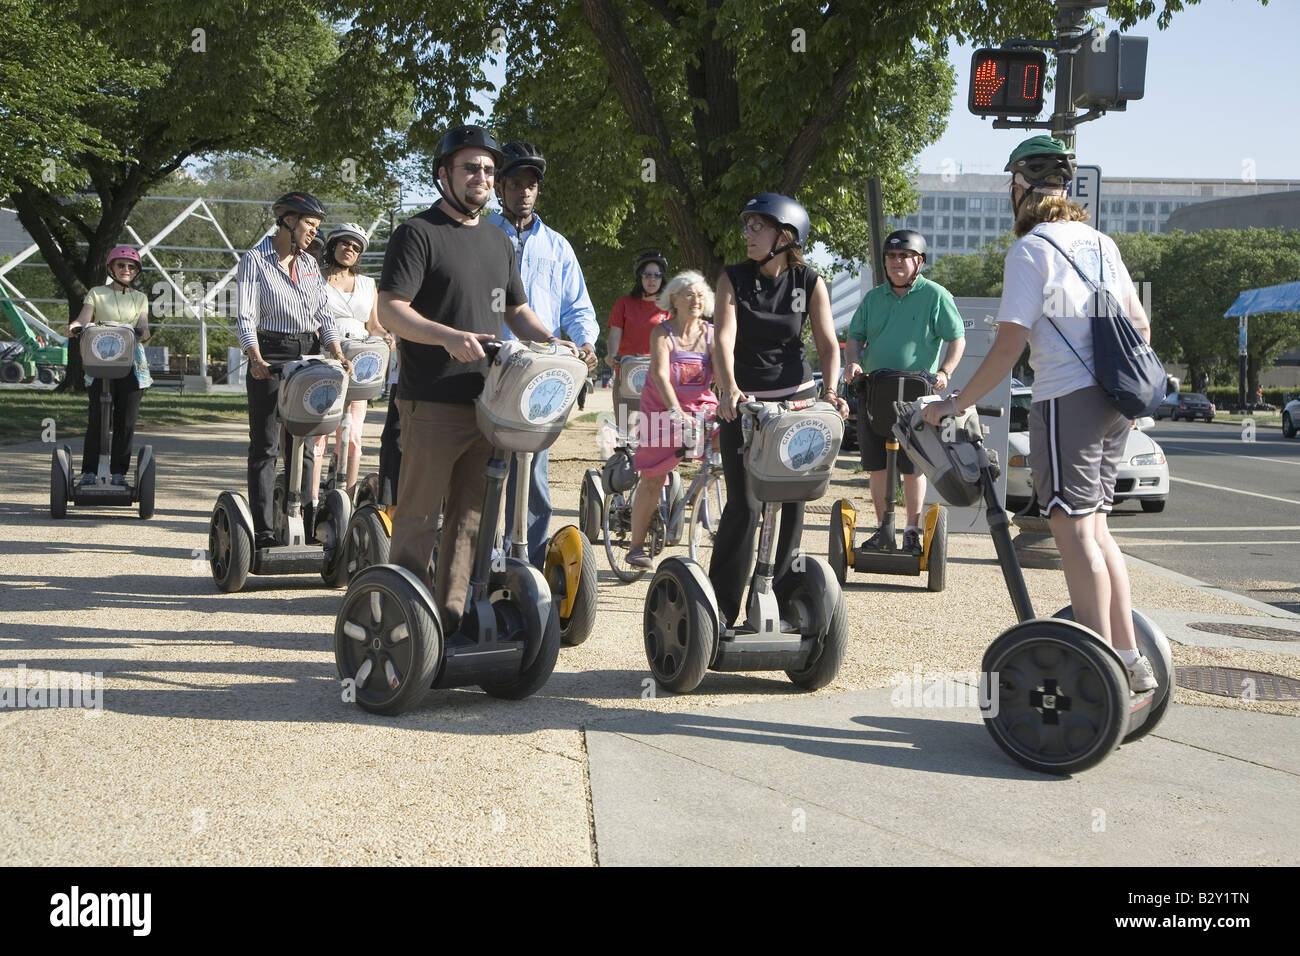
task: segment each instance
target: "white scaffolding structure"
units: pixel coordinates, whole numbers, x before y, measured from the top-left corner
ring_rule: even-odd
[[[235,280],[240,256],[248,249],[235,246],[220,225],[212,209],[213,205],[231,204],[256,205],[269,208],[271,203],[255,200],[209,199],[188,197],[148,196],[141,201],[168,201],[185,203],[184,209],[147,241],[128,223],[125,230],[137,247],[142,259],[161,275],[179,304],[184,316],[194,319],[193,323],[157,323],[158,328],[197,328],[199,332],[199,356],[206,376],[207,338],[209,321],[228,332],[236,316],[231,310],[220,308],[220,294]],[[186,272],[184,266],[167,268],[154,256],[154,250],[163,248],[170,252],[228,253],[233,261],[218,281],[212,284],[199,296],[190,298],[173,274]],[[39,247],[34,243],[0,266],[0,294],[34,312],[47,327],[53,325],[37,304],[64,301],[28,298],[8,274],[39,252]],[[162,246],[163,240],[190,219],[197,219],[214,229],[221,246]],[[365,232],[371,239],[386,217],[375,217]],[[250,247],[273,233],[277,227],[273,224],[253,241]],[[337,203],[333,206],[356,207],[352,204]]]

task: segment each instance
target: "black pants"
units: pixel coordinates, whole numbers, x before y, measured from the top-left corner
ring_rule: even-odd
[[[743,455],[743,436],[740,416],[731,422],[719,421],[719,436],[727,496],[714,544],[709,576],[714,588],[720,612],[727,622],[734,623],[740,617],[743,592],[756,564],[756,535],[762,512],[762,504],[751,497]],[[799,547],[803,527],[804,501],[781,505],[780,528],[775,557],[775,579],[779,580],[789,569],[793,550]]]
[[[390,395],[386,419],[382,433],[379,457],[379,502],[390,506],[396,504],[398,483],[402,455],[400,418],[397,403],[395,386]]]
[[[89,402],[89,425],[85,440],[82,473],[97,473],[101,451],[102,408],[101,403],[102,388],[107,380],[113,401],[112,406],[110,469],[111,475],[126,475],[129,470],[135,427],[143,393],[133,372],[121,378],[108,380],[95,378],[88,390]]]
[[[249,376],[247,380],[249,425],[248,478],[249,501],[256,535],[274,530],[274,487],[280,450],[281,423],[276,409],[280,380],[276,375],[260,381]],[[273,363],[308,355],[318,350],[315,335],[303,336],[297,349],[280,347],[265,341],[259,333],[259,347],[265,361]],[[311,486],[314,458],[314,442],[304,439],[301,489],[306,531],[310,537],[310,507],[315,495]],[[288,472],[288,463],[286,459],[286,477]]]

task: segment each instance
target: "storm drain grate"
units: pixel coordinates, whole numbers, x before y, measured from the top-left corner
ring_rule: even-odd
[[[1187,625],[1192,629],[1231,637],[1279,641],[1300,641],[1300,631],[1268,626],[1218,622],[1198,622]]]
[[[1177,685],[1190,690],[1222,696],[1262,700],[1300,700],[1300,681],[1270,673],[1234,668],[1207,666],[1177,666],[1175,670],[1175,680]]]

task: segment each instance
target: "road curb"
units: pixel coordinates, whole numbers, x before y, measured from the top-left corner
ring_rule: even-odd
[[[1217,587],[1195,578],[1160,566],[1125,553],[1126,561],[1143,570],[1163,577],[1173,582],[1200,590],[1206,593],[1232,602],[1266,616],[1282,619],[1300,621],[1300,615],[1228,590]]]

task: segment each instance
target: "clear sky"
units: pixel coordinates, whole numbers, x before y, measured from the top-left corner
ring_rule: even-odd
[[[1257,179],[1300,179],[1300,126],[1295,99],[1300,83],[1300,56],[1295,45],[1300,33],[1300,0],[1272,0],[1266,8],[1256,0],[1205,0],[1174,15],[1169,29],[1158,31],[1153,18],[1133,26],[1126,34],[1149,37],[1145,97],[1130,103],[1126,112],[1113,112],[1077,128],[1076,151],[1081,163],[1100,166],[1104,176],[1239,179],[1243,174],[1243,164],[1253,161]],[[966,103],[972,45],[951,50],[958,81],[947,130],[940,140],[916,157],[920,172],[940,174],[949,158],[965,173],[1000,173],[1012,146],[1033,132],[994,129],[991,122],[969,114]]]

